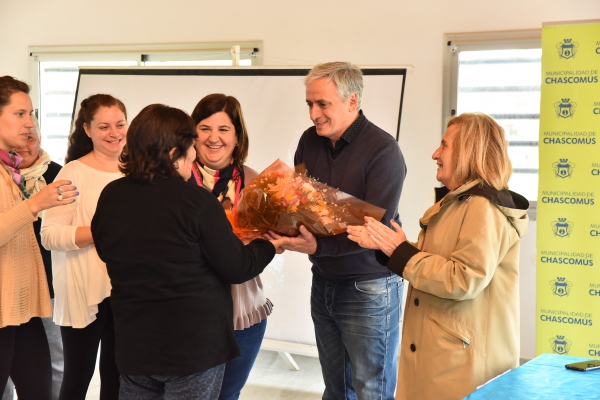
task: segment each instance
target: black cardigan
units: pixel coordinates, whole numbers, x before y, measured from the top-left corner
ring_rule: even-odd
[[[38,218],[37,220],[33,222],[34,231],[44,264],[47,279],[51,298],[54,298],[54,293],[52,279],[53,279],[52,270],[51,251],[45,249],[41,244],[41,237],[40,232],[42,219]],[[61,169],[63,167],[59,164],[52,161],[48,164],[48,169],[43,175],[46,184],[52,183]]]
[[[258,239],[246,246],[234,235],[220,203],[209,191],[173,177],[168,179],[158,179],[153,183],[143,183],[130,178],[122,178],[108,184],[101,194],[91,226],[96,248],[101,259],[106,263],[112,286],[111,302],[115,325],[117,366],[120,372],[127,375],[186,375],[203,371],[223,363],[239,355],[233,332],[232,302],[230,284],[244,282],[260,274],[275,255],[275,248],[269,241]]]

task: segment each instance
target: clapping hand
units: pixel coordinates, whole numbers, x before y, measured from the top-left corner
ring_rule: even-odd
[[[370,232],[366,229],[366,224],[363,226],[348,226],[347,231],[348,235],[348,239],[349,239],[359,244],[361,247],[376,250],[380,250],[379,245],[372,240]]]
[[[348,227],[349,238],[365,248],[378,249],[385,253],[389,257],[400,244],[406,240],[406,236],[401,227],[394,220],[390,220],[393,230],[389,228],[380,222],[370,217],[365,217],[365,227]]]

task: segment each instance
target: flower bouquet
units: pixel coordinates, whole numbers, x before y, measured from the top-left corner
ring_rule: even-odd
[[[330,236],[345,232],[348,225],[363,225],[365,216],[370,216],[380,221],[386,211],[341,191],[330,187],[308,176],[303,165],[299,166],[294,170],[278,159],[260,174],[242,190],[236,207],[227,213],[235,234],[246,243],[260,237],[270,229],[282,235],[293,236],[299,235],[299,226],[304,225],[314,236]]]

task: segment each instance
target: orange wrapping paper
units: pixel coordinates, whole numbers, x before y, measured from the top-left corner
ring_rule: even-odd
[[[363,225],[365,216],[370,216],[378,220],[382,220],[385,210],[358,199],[337,189],[334,189],[307,176],[303,165],[296,167],[297,172],[278,159],[242,190],[235,208],[227,213],[228,218],[232,225],[234,233],[245,243],[260,237],[269,230],[288,236],[299,236],[299,226],[303,225],[315,236],[331,236],[345,232],[348,225]]]

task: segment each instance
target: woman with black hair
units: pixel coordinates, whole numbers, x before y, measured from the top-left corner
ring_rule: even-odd
[[[105,262],[113,286],[111,298],[116,331],[116,357],[121,377],[120,400],[156,398],[172,398],[214,400],[218,398],[226,362],[240,355],[234,336],[230,284],[244,282],[258,275],[273,258],[282,241],[258,239],[245,246],[233,233],[220,202],[208,191],[185,182],[190,178],[196,153],[193,145],[197,136],[193,120],[181,110],[158,104],[145,107],[132,122],[127,134],[127,145],[121,158],[123,178],[109,184],[102,192],[92,224],[92,232],[98,253]]]

